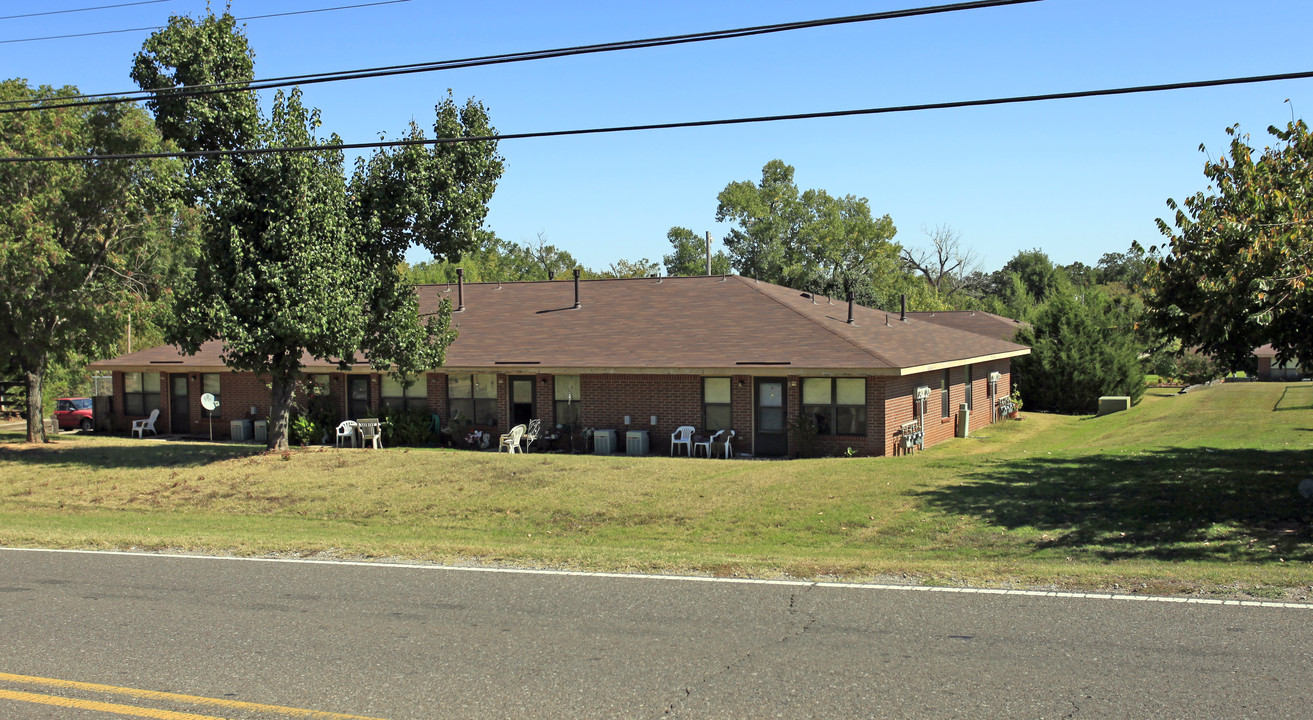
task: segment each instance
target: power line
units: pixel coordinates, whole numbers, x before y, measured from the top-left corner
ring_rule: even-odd
[[[380,0],[373,2],[324,8],[249,16],[234,18],[239,21],[309,14],[408,2],[412,0]],[[0,44],[7,44],[84,37],[147,31],[162,29],[166,26],[148,26],[150,27],[131,28],[81,33],[4,40],[0,40]]]
[[[899,10],[696,33],[458,59],[262,79],[248,83],[225,83],[129,91],[121,93],[105,93],[61,98],[58,104],[43,107],[73,107],[130,102],[148,99],[157,93],[167,93],[170,98],[190,97],[229,92],[238,92],[319,83],[456,69],[615,51],[649,48],[762,35],[804,29],[910,17],[1037,2],[1043,0],[974,0],[952,4],[921,7]],[[0,106],[19,104],[39,99],[0,102]],[[7,109],[0,107],[0,113],[26,111],[32,108]]]
[[[135,2],[129,2],[107,5],[51,11],[47,11],[13,15],[5,16],[0,16],[0,20],[4,20],[26,18],[83,12],[143,5],[170,2],[173,0],[139,0]]]
[[[0,158],[0,163],[94,161],[232,156],[300,152],[316,152],[511,140],[718,126],[898,113],[1038,102],[1043,101],[1100,97],[1313,78],[1313,71],[1233,78],[996,98],[821,112],[649,124],[466,137],[405,140],[205,151],[189,151],[150,153]]]

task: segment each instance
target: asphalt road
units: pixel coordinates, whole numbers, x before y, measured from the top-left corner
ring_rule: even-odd
[[[1303,717],[1313,705],[1313,609],[915,591],[827,586],[485,572],[450,569],[0,550],[0,717],[13,719],[146,717],[173,718],[340,718],[345,714],[397,720],[416,718],[1254,718]]]

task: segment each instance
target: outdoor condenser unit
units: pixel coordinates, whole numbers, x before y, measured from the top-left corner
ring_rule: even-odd
[[[931,388],[927,386],[921,386],[916,388],[914,396],[916,400],[923,400],[928,399],[931,393]]]

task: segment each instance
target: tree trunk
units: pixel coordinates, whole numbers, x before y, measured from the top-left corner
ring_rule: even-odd
[[[269,424],[267,431],[267,449],[274,451],[282,451],[288,448],[290,414],[294,390],[296,386],[295,375],[289,378],[274,374],[271,379],[271,406]]]
[[[24,371],[27,395],[27,443],[44,442],[50,442],[44,426],[42,394],[43,367],[39,366],[34,370]]]

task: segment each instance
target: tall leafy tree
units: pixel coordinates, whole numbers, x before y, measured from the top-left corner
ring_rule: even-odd
[[[140,88],[158,90],[146,103],[154,116],[161,133],[186,151],[225,150],[253,145],[260,132],[260,113],[257,95],[252,91],[188,95],[188,89],[216,86],[245,87],[254,79],[254,54],[233,16],[227,11],[220,15],[209,13],[199,19],[186,16],[171,16],[167,26],[151,35],[134,59],[131,76]],[[216,163],[212,157],[190,158],[190,193],[194,201],[204,195],[212,180],[206,177]]]
[[[852,290],[861,303],[879,306],[890,304],[908,286],[906,274],[898,267],[900,247],[891,241],[897,231],[888,215],[873,218],[867,199],[850,196],[835,197],[823,190],[799,191],[794,181],[794,168],[777,159],[764,165],[760,182],[730,182],[718,196],[717,221],[731,221],[735,225],[724,239],[731,263],[740,273],[803,290],[840,295]]]
[[[403,375],[440,366],[453,335],[448,304],[421,321],[413,288],[404,279],[404,254],[413,244],[427,248],[437,260],[454,260],[479,247],[487,204],[503,168],[485,108],[473,99],[460,106],[449,95],[437,105],[432,145],[415,122],[405,137],[418,143],[380,151],[359,160],[348,187],[341,151],[331,150],[221,157],[193,169],[195,197],[205,206],[204,257],[193,280],[182,289],[169,339],[192,353],[206,340],[222,339],[224,361],[231,367],[268,376],[271,381],[270,449],[286,448],[291,401],[305,356],[352,365],[359,354],[375,368]],[[156,105],[156,122],[166,135],[197,148],[312,146],[328,144],[316,137],[320,114],[302,106],[299,91],[277,95],[269,118],[258,118],[252,131],[248,107],[239,102],[231,114],[196,97]],[[139,59],[138,80],[144,85],[184,76],[188,68],[203,68],[219,82],[250,79],[250,56],[244,36],[227,15],[192,23],[175,18],[167,29],[152,36]]]
[[[735,224],[723,240],[732,264],[740,274],[786,285],[801,263],[798,232],[803,222],[804,214],[799,190],[794,182],[794,168],[777,159],[763,166],[761,182],[741,181],[730,182],[718,196],[717,222],[729,221]]]
[[[1276,142],[1257,153],[1237,125],[1226,130],[1231,140],[1228,154],[1203,166],[1210,188],[1189,197],[1181,204],[1169,199],[1173,225],[1159,218],[1158,227],[1168,239],[1168,246],[1148,271],[1150,321],[1166,334],[1232,368],[1244,367],[1254,348],[1270,342],[1277,351],[1277,362],[1295,360],[1305,367],[1313,366],[1313,161],[1313,138],[1303,120],[1289,123],[1285,128],[1268,128]]]
[[[348,193],[341,150],[253,155],[241,163],[216,163],[211,176],[220,182],[210,190],[209,217],[204,234],[204,253],[193,282],[181,288],[170,339],[191,353],[207,340],[222,339],[225,364],[271,378],[270,449],[286,448],[292,397],[306,356],[351,366],[360,352],[373,366],[404,374],[438,366],[451,339],[449,307],[421,324],[414,292],[400,279],[401,250],[389,253],[376,217],[365,215]],[[269,119],[263,123],[261,143],[273,147],[336,144],[336,135],[324,142],[315,136],[319,115],[301,105],[299,91],[276,95]]]
[[[185,237],[174,228],[175,199],[181,180],[181,163],[165,160],[124,160],[91,162],[0,163],[0,284],[6,289],[0,303],[0,366],[17,367],[27,384],[27,441],[47,440],[41,420],[44,375],[53,367],[66,367],[84,357],[109,356],[122,333],[129,313],[144,311],[187,251]],[[51,100],[78,94],[77,88],[29,87],[24,80],[0,82],[0,101],[32,99],[35,111],[0,115],[0,157],[151,153],[165,148],[147,113],[129,104],[82,108],[41,108]]]

